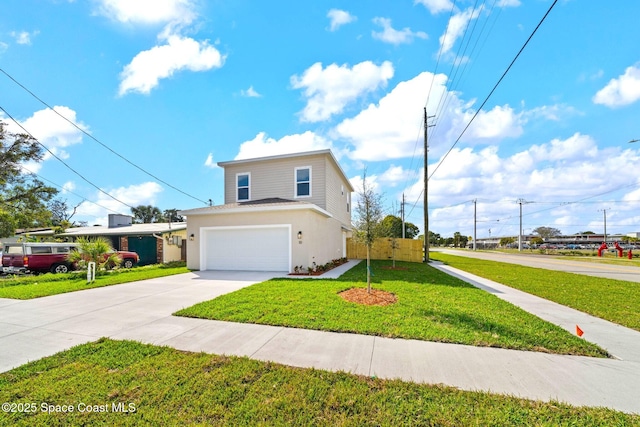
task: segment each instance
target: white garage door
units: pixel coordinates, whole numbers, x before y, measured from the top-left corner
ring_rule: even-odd
[[[273,226],[271,227],[220,227],[206,230],[203,237],[203,270],[241,270],[264,271],[290,271],[290,226]]]

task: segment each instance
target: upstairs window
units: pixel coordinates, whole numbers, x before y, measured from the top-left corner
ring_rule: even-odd
[[[250,200],[250,173],[241,173],[236,175],[237,185],[237,201],[246,201]]]
[[[296,180],[295,187],[296,191],[295,192],[296,197],[307,197],[311,196],[311,166],[307,167],[300,167],[295,169],[295,176]]]

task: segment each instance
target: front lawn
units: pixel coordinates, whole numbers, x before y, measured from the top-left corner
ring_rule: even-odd
[[[0,375],[0,401],[10,404],[0,412],[0,425],[24,426],[75,425],[162,426],[210,425],[353,426],[371,425],[402,426],[426,425],[435,426],[487,425],[578,426],[639,426],[640,417],[602,408],[575,407],[556,402],[545,403],[486,393],[461,391],[451,387],[423,385],[309,369],[303,369],[241,358],[192,353],[126,341],[102,339],[25,365]]]
[[[110,271],[99,274],[94,282],[88,284],[86,278],[86,272],[74,272],[63,274],[46,274],[34,276],[17,276],[13,278],[0,279],[0,298],[29,299],[76,291],[119,284],[148,279],[190,272],[185,266],[175,266],[174,264],[167,265],[155,265]]]
[[[451,266],[494,281],[541,297],[615,323],[640,331],[640,283],[623,281],[564,272],[533,268],[509,263],[503,263],[433,252],[431,258],[444,262]]]
[[[345,301],[338,294],[342,291],[356,287],[366,287],[366,266],[364,262],[344,274],[338,279],[272,279],[179,311],[177,315],[220,320],[393,337],[555,353],[606,357],[607,353],[602,349],[573,335],[486,292],[424,264],[396,262],[398,266],[407,270],[390,270],[381,268],[391,263],[373,261],[374,288],[394,293],[398,300],[395,304],[384,306],[366,306]]]

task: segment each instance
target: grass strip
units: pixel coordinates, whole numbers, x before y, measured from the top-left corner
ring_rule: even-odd
[[[607,357],[606,351],[509,303],[425,264],[396,262],[402,270],[389,270],[384,268],[390,262],[374,261],[372,267],[375,274],[373,288],[394,293],[398,300],[395,304],[384,306],[366,306],[345,301],[338,294],[342,291],[356,287],[366,287],[366,264],[361,263],[337,279],[275,279],[260,283],[179,311],[177,315],[219,320],[362,334],[390,337],[566,354]]]
[[[497,282],[584,312],[592,315],[640,331],[640,285],[637,283],[542,269],[492,261],[482,260],[461,256],[433,252],[430,257],[435,260],[441,261],[451,266]]]
[[[64,274],[52,274],[0,279],[0,298],[8,298],[24,300],[70,292],[113,285],[190,272],[184,265],[179,267],[160,265],[154,265],[128,269],[116,270],[99,274],[94,282],[88,284],[86,278],[86,272],[75,272]]]
[[[639,426],[640,417],[602,408],[576,407],[556,402],[547,403],[481,392],[468,392],[449,387],[422,385],[394,380],[385,380],[319,370],[295,368],[242,358],[183,352],[177,350],[132,342],[102,339],[25,365],[0,375],[0,401],[33,406],[35,411],[0,412],[0,425],[24,426],[77,425],[157,426],[162,425],[312,425],[316,426],[411,425],[454,426],[469,425],[576,426]]]

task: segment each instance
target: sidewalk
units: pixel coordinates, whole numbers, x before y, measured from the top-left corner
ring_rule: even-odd
[[[361,335],[175,317],[170,314],[199,301],[207,300],[268,278],[268,274],[200,272],[60,295],[28,301],[0,300],[0,371],[103,336],[118,339],[131,339],[147,343],[170,346],[182,350],[242,356],[294,366],[339,371],[382,378],[395,378],[422,383],[450,385],[465,390],[481,390],[546,401],[557,400],[576,405],[603,406],[627,412],[640,413],[640,360],[636,347],[640,341],[640,333],[589,316],[445,266],[437,266],[547,319],[574,332],[576,322],[585,332],[585,338],[601,345],[620,359],[602,359],[409,340],[393,339]]]

